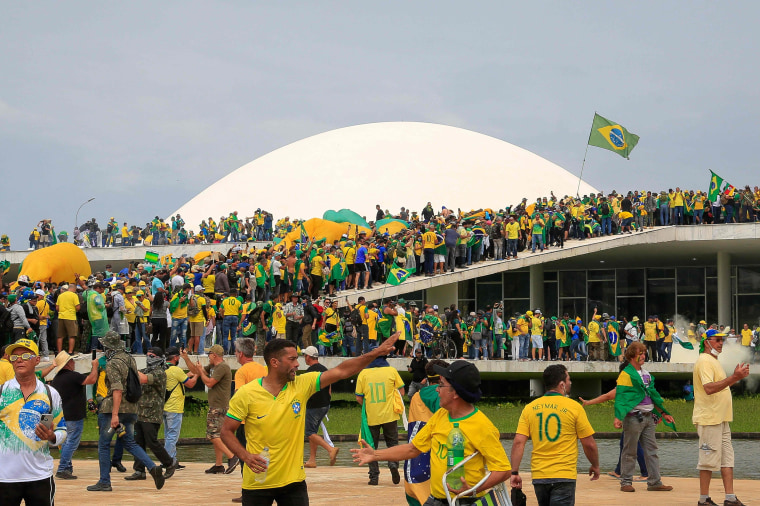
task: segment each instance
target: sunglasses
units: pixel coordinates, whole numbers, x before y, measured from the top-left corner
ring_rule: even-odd
[[[37,355],[33,353],[24,353],[20,355],[13,354],[9,356],[9,361],[14,362],[20,359],[26,361],[26,360],[30,360],[37,357]]]

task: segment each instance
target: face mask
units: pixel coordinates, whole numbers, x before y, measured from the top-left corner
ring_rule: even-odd
[[[719,352],[714,348],[711,347],[710,352],[713,356],[717,358],[718,357],[720,352]]]

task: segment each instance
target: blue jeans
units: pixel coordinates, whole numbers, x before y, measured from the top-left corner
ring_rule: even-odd
[[[601,222],[602,232],[603,235],[611,235],[612,233],[612,221],[611,217],[603,217]]]
[[[665,226],[669,225],[670,219],[670,211],[669,206],[666,204],[660,206],[660,219],[661,225]]]
[[[671,342],[667,342],[663,341],[659,342],[659,352],[661,361],[666,362],[670,362],[671,354],[673,343]]]
[[[132,350],[133,354],[146,354],[151,345],[149,336],[145,333],[145,324],[142,322],[137,322],[136,320],[134,330],[134,341],[132,346]]]
[[[66,420],[67,437],[60,451],[60,461],[56,472],[67,471],[73,471],[73,467],[71,461],[73,454],[79,446],[84,426],[84,419],[81,420],[73,421]]]
[[[585,342],[581,339],[577,339],[572,341],[571,346],[571,355],[577,352],[579,361],[581,357],[588,357],[588,354],[586,350],[586,346]]]
[[[541,234],[534,233],[531,240],[532,244],[532,252],[536,252],[536,248],[537,244],[540,248],[540,252],[544,250],[543,239],[543,235]]]
[[[526,359],[528,358],[530,338],[527,334],[519,336],[519,345],[520,343],[519,352],[519,359]]]
[[[356,346],[356,340],[360,338],[358,335],[356,339],[352,336],[347,333],[344,337],[343,343],[347,352],[347,356],[355,356],[357,351]]]
[[[675,213],[674,225],[683,225],[684,223],[684,206],[676,206],[674,207]]]
[[[476,360],[480,359],[482,355],[481,348],[482,350],[483,340],[481,339],[477,340],[473,340],[473,343],[472,348],[474,352],[474,356],[470,358],[472,358]]]
[[[110,484],[111,455],[110,446],[111,441],[117,432],[108,433],[111,421],[111,413],[99,413],[98,418],[99,434],[98,451],[100,474],[99,483],[106,484]],[[148,470],[152,470],[156,466],[153,462],[142,448],[135,442],[134,435],[134,425],[137,419],[137,414],[129,414],[121,413],[118,420],[124,425],[126,433],[121,437],[125,449],[134,456],[135,459],[143,463]]]
[[[517,256],[518,239],[507,239],[507,257],[512,257],[516,258]]]
[[[704,210],[702,209],[698,209],[700,210],[694,210],[695,222],[695,224],[699,224],[703,223],[703,216]]]
[[[497,334],[493,339],[493,351],[492,358],[501,358],[502,356],[503,338],[503,334]]]
[[[176,458],[177,448],[176,448],[180,433],[183,417],[183,413],[177,413],[164,411],[163,416],[164,424],[165,444],[164,446],[167,452],[172,458]]]
[[[533,485],[537,500],[539,505],[566,506],[573,506],[575,502],[576,480],[562,482],[546,483],[540,483],[541,480],[534,480]]]
[[[180,346],[184,348],[186,345],[186,339],[188,320],[187,318],[176,319],[172,318],[172,323],[170,345],[173,346]]]
[[[222,341],[222,346],[226,354],[231,348],[234,348],[234,344],[236,339],[238,323],[239,321],[237,316],[231,315],[229,316],[225,316],[223,320],[221,337]]]
[[[734,214],[735,209],[733,204],[730,204],[725,206],[725,223],[732,223],[735,212]]]

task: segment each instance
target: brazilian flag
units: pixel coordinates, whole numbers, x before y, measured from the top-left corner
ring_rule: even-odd
[[[607,331],[608,347],[610,355],[616,357],[621,354],[620,338],[619,329],[619,322],[615,321],[609,321],[607,324]]]
[[[589,145],[606,149],[617,153],[627,159],[630,153],[637,144],[639,140],[639,136],[629,132],[624,127],[597,114],[595,114],[588,143]]]
[[[399,285],[407,279],[410,275],[414,273],[415,269],[413,268],[408,269],[399,267],[394,261],[394,263],[387,277],[387,281],[390,285],[395,286]]]
[[[720,194],[724,181],[725,180],[712,171],[711,172],[711,176],[710,183],[708,193],[708,200],[713,201],[717,200]]]
[[[614,410],[616,419],[623,420],[627,414],[643,401],[647,395],[657,407],[665,414],[671,414],[665,409],[662,398],[655,388],[655,379],[653,375],[651,377],[650,385],[646,386],[643,382],[643,380],[634,367],[629,363],[620,374],[617,381]],[[675,431],[677,430],[675,425],[663,420],[664,424]]]
[[[159,262],[159,255],[157,252],[151,251],[146,251],[145,256],[144,258],[145,262],[154,263],[154,264]]]

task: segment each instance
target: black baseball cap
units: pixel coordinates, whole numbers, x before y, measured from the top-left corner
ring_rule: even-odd
[[[452,363],[446,368],[439,366],[434,366],[435,372],[448,381],[463,400],[470,403],[478,401],[482,394],[480,387],[481,382],[479,372],[475,365],[465,360],[457,360]]]
[[[176,346],[172,346],[166,349],[166,358],[169,358],[174,356],[178,356],[180,355],[180,351]]]
[[[161,348],[157,346],[154,346],[149,349],[148,348],[148,352],[152,353],[157,356],[162,357],[163,357],[164,354],[162,349]]]

